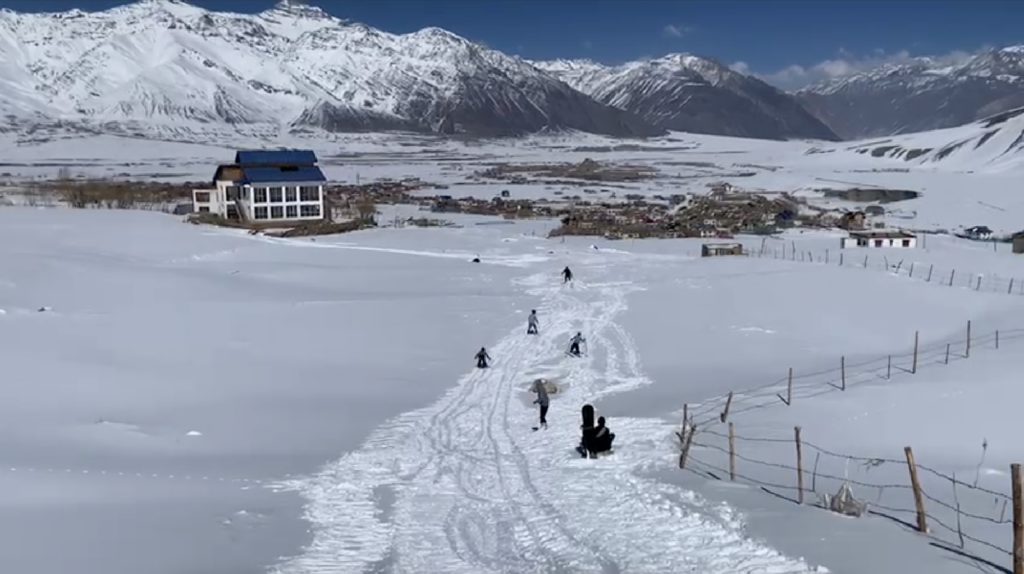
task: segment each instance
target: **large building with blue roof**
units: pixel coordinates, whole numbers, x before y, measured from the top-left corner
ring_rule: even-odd
[[[213,189],[193,190],[193,207],[195,212],[209,212],[228,218],[257,223],[271,223],[277,221],[297,221],[322,219],[326,217],[324,194],[325,176],[317,165],[317,156],[311,150],[242,150],[235,153],[234,163],[218,166],[212,180]]]

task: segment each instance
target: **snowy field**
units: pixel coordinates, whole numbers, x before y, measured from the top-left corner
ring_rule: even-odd
[[[915,250],[845,250],[858,258],[837,264],[838,238],[812,233],[742,240],[761,257],[700,259],[698,241],[607,241],[590,238],[544,239],[546,221],[484,226],[486,218],[460,218],[460,228],[381,229],[313,240],[280,240],[184,224],[168,215],[125,211],[1,208],[0,218],[0,350],[10,375],[2,415],[10,431],[2,437],[0,571],[44,573],[323,572],[478,572],[953,573],[1008,567],[1009,511],[1002,511],[1010,463],[1024,460],[1024,449],[1010,440],[1024,328],[1021,295],[967,281],[950,286],[905,270],[909,262],[986,277],[1024,277],[1023,264],[1004,249],[934,237]],[[845,475],[874,510],[913,524],[906,466],[898,465],[905,446],[913,446],[921,472],[933,536],[923,537],[880,513],[851,520],[810,507],[820,493],[834,493]],[[591,401],[617,435],[614,455],[590,462],[576,456],[580,405]],[[537,414],[527,387],[538,376],[556,381],[547,430],[531,432]],[[684,402],[700,425],[687,471],[679,471],[677,432]],[[729,418],[738,436],[737,482],[728,481],[727,425],[716,421],[729,391],[736,393]],[[794,432],[803,427],[806,505],[794,505]],[[588,338],[588,354],[579,360],[564,356],[566,341],[578,330]],[[495,360],[490,370],[473,370],[472,356],[483,345]],[[790,367],[796,376],[791,407],[778,400]],[[921,335],[917,374],[906,373],[915,330]],[[540,314],[540,336],[524,335],[530,308]],[[563,287],[557,273],[569,264],[577,279]],[[836,373],[842,357],[848,366],[845,392]],[[956,533],[956,503],[961,505],[963,549]],[[964,342],[968,320],[974,331],[969,359]]]
[[[676,133],[651,140],[617,140],[581,134],[494,141],[465,141],[413,136],[374,134],[284,138],[272,145],[315,149],[329,180],[350,184],[380,180],[412,178],[450,186],[446,193],[459,197],[491,198],[508,189],[512,198],[574,197],[599,201],[634,193],[648,197],[707,192],[710,184],[724,181],[749,191],[789,192],[806,197],[813,204],[829,207],[860,208],[866,206],[823,197],[822,189],[878,188],[919,192],[920,198],[885,204],[888,225],[921,230],[952,229],[984,224],[1000,234],[1020,231],[1024,204],[1018,192],[1019,173],[1024,169],[1024,146],[1016,138],[1024,127],[1024,115],[996,124],[981,122],[957,128],[861,142],[830,143],[807,141],[778,142]],[[5,152],[0,168],[0,188],[14,197],[22,181],[52,178],[63,167],[77,177],[207,182],[217,164],[231,161],[237,148],[268,146],[263,141],[235,141],[219,146],[190,143],[151,141],[111,136],[55,135],[34,138],[0,133],[0,148]],[[589,158],[601,162],[653,167],[657,172],[654,178],[636,182],[567,182],[565,178],[533,178],[522,184],[474,178],[474,174],[497,164],[577,163]]]

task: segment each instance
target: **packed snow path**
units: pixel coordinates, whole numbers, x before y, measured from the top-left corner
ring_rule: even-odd
[[[314,525],[314,541],[304,554],[279,565],[280,573],[361,572],[424,573],[680,572],[781,574],[812,571],[807,565],[745,538],[729,507],[712,507],[691,493],[640,477],[634,471],[675,458],[662,422],[614,418],[608,422],[617,435],[614,455],[596,460],[581,459],[573,450],[579,439],[579,407],[604,395],[646,384],[631,337],[613,319],[626,308],[626,295],[639,287],[608,276],[608,261],[594,254],[594,264],[578,275],[592,282],[562,285],[548,269],[517,282],[539,301],[540,335],[526,335],[526,322],[487,350],[493,359],[490,369],[474,369],[433,406],[400,416],[375,432],[359,451],[348,454],[315,477],[287,484],[308,498],[307,517]],[[531,381],[541,376],[559,381],[560,391],[552,396],[547,430],[530,431],[537,423],[537,410],[528,391]],[[588,338],[589,354],[578,359],[565,356],[568,339],[579,330]]]

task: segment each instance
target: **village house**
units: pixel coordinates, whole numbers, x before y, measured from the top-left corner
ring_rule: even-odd
[[[900,230],[869,230],[865,231],[851,231],[847,237],[841,239],[841,248],[856,248],[860,247],[877,248],[915,248],[917,244],[916,235]]]
[[[234,163],[218,166],[212,181],[214,188],[193,190],[193,209],[199,213],[212,213],[226,218],[254,222],[319,220],[325,218],[324,197],[326,178],[318,166],[315,153],[308,150],[249,150],[236,152]]]
[[[964,230],[963,237],[975,240],[990,240],[993,236],[992,230],[986,226],[974,226]]]

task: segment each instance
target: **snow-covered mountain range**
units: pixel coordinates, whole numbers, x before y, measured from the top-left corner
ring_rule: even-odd
[[[839,79],[807,87],[794,94],[806,107],[844,139],[883,136],[958,126],[1024,105],[1024,45],[983,51],[961,62],[954,63],[923,57],[896,64],[889,64]]]
[[[435,27],[397,36],[330,16],[319,9],[284,0],[271,10],[252,15],[212,12],[175,0],[145,0],[100,12],[26,14],[0,9],[0,111],[11,122],[58,120],[98,129],[182,137],[224,127],[272,135],[289,129],[320,128],[332,131],[406,130],[452,134],[505,135],[552,129],[571,129],[616,136],[651,136],[665,132],[632,114],[598,102],[519,59],[483,47]]]
[[[607,66],[586,60],[560,60],[531,62],[536,66],[557,76],[574,88],[603,103],[632,112],[657,126],[676,131],[767,139],[806,138],[832,140],[839,139],[828,127],[802,107],[793,97],[753,77],[741,74],[714,60],[686,54],[672,54],[657,59],[632,62],[619,66]]]

